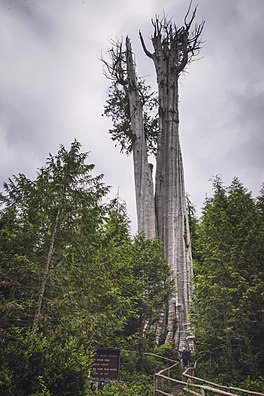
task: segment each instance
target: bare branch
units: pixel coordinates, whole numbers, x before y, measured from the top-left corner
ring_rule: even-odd
[[[191,61],[193,56],[196,56],[199,52],[202,46],[203,42],[201,39],[201,35],[203,30],[204,24],[205,22],[203,21],[202,23],[198,25],[196,24],[195,28],[190,37],[189,38],[189,44],[188,51],[190,55],[189,56],[189,61]]]
[[[192,16],[189,22],[187,22],[187,19],[191,9],[192,4],[192,0],[191,0],[186,14],[184,20],[185,26],[187,31],[189,31],[191,25],[196,15],[197,7],[197,6],[195,7],[193,12],[192,15]]]
[[[126,80],[125,57],[125,52],[123,49],[123,45],[122,40],[119,40],[121,41],[113,42],[113,46],[108,52],[110,60],[109,62],[102,58],[101,59],[104,65],[104,75],[109,79],[113,81],[117,84],[125,85],[126,84]]]
[[[191,13],[192,4],[192,0],[191,0],[186,14],[184,18],[184,25],[178,28],[175,23],[163,17],[160,19],[157,17],[151,21],[154,28],[154,34],[152,38],[152,41],[154,49],[154,53],[152,54],[147,50],[141,34],[140,37],[143,48],[147,56],[154,60],[154,62],[157,66],[161,61],[169,62],[171,69],[178,73],[179,73],[184,69],[187,64],[191,62],[193,57],[197,55],[202,46],[201,35],[204,26],[204,22],[195,25],[195,27],[191,30],[192,25],[196,16],[197,6]]]
[[[145,43],[142,35],[140,31],[139,30],[139,35],[142,46],[145,53],[148,57],[152,59],[153,58],[153,54],[150,53],[147,49],[145,45]]]
[[[191,0],[189,4],[189,6],[186,14],[184,18],[185,27],[187,24],[187,19],[191,9],[192,5],[192,0]]]

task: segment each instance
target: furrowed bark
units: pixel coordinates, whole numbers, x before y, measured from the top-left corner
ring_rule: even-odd
[[[156,188],[155,198],[158,234],[164,245],[164,257],[171,266],[176,287],[175,296],[168,302],[167,315],[167,328],[166,343],[175,342],[175,346],[180,350],[185,346],[191,348],[192,338],[190,332],[188,320],[188,308],[191,303],[191,284],[192,264],[189,227],[185,191],[183,166],[179,135],[178,79],[180,72],[187,62],[184,50],[186,41],[185,30],[179,37],[170,25],[166,25],[166,32],[165,39],[162,35],[162,30],[165,26],[157,20],[154,25],[155,33],[152,40],[154,49],[154,54],[147,54],[154,61],[157,77],[159,96],[159,129],[157,153]],[[179,48],[183,51],[179,55]],[[141,35],[141,42],[144,42]]]
[[[127,91],[129,100],[129,105],[131,121],[131,128],[136,140],[133,145],[133,151],[134,173],[137,214],[138,226],[138,232],[143,232],[148,239],[156,238],[156,223],[155,216],[154,193],[152,171],[152,165],[148,163],[146,144],[143,119],[143,110],[138,89],[134,64],[133,59],[131,46],[129,38],[127,36],[126,43],[126,58],[128,82],[128,87]]]
[[[172,276],[176,286],[175,294],[168,303],[164,315],[156,320],[156,341],[158,345],[162,332],[162,326],[166,328],[166,343],[174,341],[176,349],[182,349],[184,346],[191,350],[193,346],[193,338],[188,320],[188,309],[191,304],[192,270],[192,259],[187,206],[185,192],[183,166],[179,135],[179,113],[178,82],[179,76],[186,66],[199,51],[202,43],[200,37],[205,23],[197,24],[191,32],[190,30],[196,14],[197,6],[191,15],[191,2],[182,27],[178,27],[165,18],[153,20],[154,34],[152,40],[154,52],[148,52],[141,33],[139,34],[143,50],[148,57],[153,60],[156,69],[159,99],[159,128],[157,144],[155,191],[155,202],[153,192],[152,171],[148,162],[143,119],[143,110],[137,82],[130,41],[126,38],[126,52],[125,57],[121,45],[117,45],[117,51],[111,51],[113,63],[107,66],[107,70],[117,83],[123,85],[127,95],[129,106],[131,129],[134,137],[133,150],[134,171],[138,227],[138,231],[144,233],[147,238],[159,237],[164,247],[164,256],[172,270]]]

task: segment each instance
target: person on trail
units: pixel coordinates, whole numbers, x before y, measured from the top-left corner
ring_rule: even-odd
[[[183,365],[185,367],[189,365],[191,357],[191,355],[190,351],[187,350],[184,346],[181,352],[181,356]]]

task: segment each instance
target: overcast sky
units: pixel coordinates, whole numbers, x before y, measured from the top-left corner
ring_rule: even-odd
[[[137,35],[140,29],[150,50],[152,33],[151,18],[157,15],[168,15],[180,26],[190,0],[0,0],[0,185],[12,174],[23,173],[34,179],[36,170],[44,164],[49,152],[55,155],[62,143],[67,149],[75,138],[81,142],[84,151],[90,151],[90,162],[95,163],[95,174],[104,173],[105,183],[112,186],[112,197],[118,193],[127,202],[128,212],[133,221],[132,229],[136,229],[132,162],[132,158],[121,154],[110,138],[108,132],[110,121],[101,116],[106,98],[109,83],[104,76],[100,58],[110,47],[110,40],[130,35],[139,73],[147,78],[148,83],[156,83],[152,61],[144,55]],[[206,195],[211,196],[211,178],[220,173],[227,186],[236,175],[256,197],[263,181],[264,138],[264,0],[199,0],[196,22],[205,21],[203,36],[205,42],[198,61],[191,64],[180,80],[180,134],[185,170],[185,181],[186,189],[199,214]]]

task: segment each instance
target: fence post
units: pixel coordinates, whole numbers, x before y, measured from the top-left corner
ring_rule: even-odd
[[[157,378],[155,373],[154,376],[154,391],[153,395],[156,396],[157,382]]]
[[[205,389],[201,389],[201,392],[202,396],[206,396],[207,392]]]

